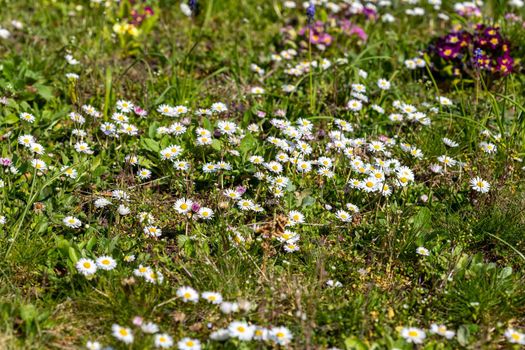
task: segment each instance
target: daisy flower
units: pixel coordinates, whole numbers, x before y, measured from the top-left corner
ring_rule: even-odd
[[[70,216],[68,216],[63,219],[63,223],[68,227],[73,228],[80,228],[82,224],[82,222],[78,219],[76,217]]]
[[[237,312],[239,309],[239,307],[237,303],[233,302],[222,302],[220,305],[220,309],[222,313],[227,314],[234,313],[232,312]]]
[[[472,189],[476,191],[481,193],[485,193],[489,192],[490,188],[490,184],[486,181],[479,177],[475,177],[470,180],[470,185]]]
[[[224,196],[231,199],[236,200],[241,198],[241,194],[235,190],[229,189],[224,191]]]
[[[292,339],[293,337],[292,333],[287,329],[289,328],[284,327],[280,326],[282,327],[276,327],[272,328],[269,332],[269,337],[275,342],[280,345],[285,345],[289,343]]]
[[[361,182],[360,183],[359,188],[363,190],[368,193],[374,192],[378,190],[379,188],[379,184],[378,180],[374,177],[369,177]]]
[[[429,256],[430,254],[429,250],[427,248],[423,247],[419,247],[416,249],[416,253],[419,255],[425,256]]]
[[[377,83],[378,87],[382,90],[389,90],[391,86],[390,82],[388,80],[384,79],[379,79]]]
[[[95,341],[87,341],[86,346],[87,349],[90,350],[100,350],[102,349],[102,345],[99,342]]]
[[[220,113],[225,112],[228,110],[227,105],[221,102],[217,102],[212,104],[211,109],[213,112]]]
[[[113,324],[112,327],[112,335],[117,339],[125,343],[126,344],[130,344],[133,342],[134,338],[130,328],[128,328],[122,327],[117,324]]]
[[[203,292],[201,296],[202,296],[202,298],[213,304],[217,305],[222,303],[222,297],[220,293],[212,292]]]
[[[234,321],[229,324],[228,329],[231,338],[236,338],[243,341],[249,341],[253,338],[255,330],[255,326],[251,325],[249,325],[245,322],[239,321]]]
[[[152,322],[147,322],[142,324],[141,323],[140,327],[143,332],[149,334],[154,334],[158,332],[159,330],[159,326],[156,324]]]
[[[41,144],[34,142],[29,145],[30,150],[35,153],[40,155],[44,154],[44,148]]]
[[[237,127],[235,124],[235,123],[227,121],[219,121],[218,125],[218,129],[224,134],[231,135],[235,133],[237,129]]]
[[[76,266],[77,269],[79,273],[83,274],[85,276],[89,276],[94,274],[97,270],[97,266],[95,262],[93,260],[85,258],[82,258],[77,261]]]
[[[117,109],[122,112],[124,113],[128,113],[131,112],[134,106],[130,101],[120,100],[118,100],[116,105]]]
[[[158,110],[156,111],[165,116],[169,116],[173,115],[173,107],[172,107],[168,105],[162,104],[164,105],[160,105],[157,109]]]
[[[174,116],[179,116],[187,113],[189,110],[186,106],[178,105],[180,106],[176,106],[173,108],[173,112]]]
[[[352,216],[347,212],[343,210],[338,210],[335,215],[340,220],[344,222],[351,222],[352,220]]]
[[[201,345],[199,340],[186,337],[182,339],[177,343],[177,348],[180,350],[199,350],[201,349]]]
[[[256,340],[265,341],[269,339],[269,330],[263,327],[261,327],[257,326],[254,332],[254,336],[253,339]]]
[[[144,227],[143,231],[147,236],[154,237],[160,237],[162,233],[162,230],[159,228],[155,226],[148,226]]]
[[[190,287],[185,286],[180,288],[179,288],[176,293],[177,296],[181,298],[184,302],[191,302],[195,303],[198,301],[199,297],[199,293],[194,289]]]
[[[412,327],[406,327],[401,330],[401,335],[406,341],[410,343],[419,344],[423,343],[423,342],[426,337],[426,335],[424,331],[418,328]]]
[[[197,213],[199,217],[206,220],[210,220],[213,217],[214,213],[212,209],[205,207],[203,207],[199,209]]]
[[[95,207],[98,208],[103,208],[109,205],[111,205],[111,201],[107,200],[106,198],[100,197],[101,198],[97,198],[94,202]]]
[[[288,253],[292,253],[299,250],[299,246],[296,243],[292,242],[288,242],[284,245],[283,249]]]
[[[488,154],[492,154],[496,152],[497,150],[497,146],[494,144],[493,143],[481,142],[479,146],[484,152]]]
[[[143,277],[148,274],[151,270],[151,268],[147,266],[139,265],[139,267],[133,271],[133,274],[138,277]]]
[[[251,87],[250,93],[254,95],[260,95],[265,93],[265,90],[263,88],[259,87],[253,87],[252,89]]]
[[[250,200],[246,199],[244,199],[237,202],[237,206],[242,210],[250,210],[254,207],[254,203]]]
[[[146,282],[154,284],[160,284],[162,283],[164,278],[163,274],[159,271],[154,271],[150,269],[143,277],[145,278]]]
[[[171,145],[163,150],[162,149],[160,153],[163,160],[171,160],[177,158],[182,152],[182,147],[175,145]]]
[[[34,159],[31,161],[31,165],[37,170],[46,170],[47,168],[47,164],[43,161],[39,159]]]
[[[449,147],[454,148],[454,147],[458,147],[459,145],[458,143],[448,138],[444,137],[445,138],[442,138],[443,143]]]
[[[25,121],[31,123],[33,123],[35,120],[35,116],[29,113],[24,112],[20,114],[20,118]]]
[[[151,171],[147,169],[143,168],[141,170],[140,168],[138,172],[137,173],[137,177],[139,177],[139,179],[144,180],[149,179],[151,176]]]
[[[175,203],[173,207],[178,213],[183,214],[189,212],[193,203],[192,199],[180,198]]]
[[[35,142],[35,141],[34,137],[31,135],[22,135],[18,137],[18,143],[24,146],[25,147],[31,147],[29,146]]]
[[[290,211],[288,215],[289,223],[292,225],[303,223],[304,223],[304,216],[301,212],[297,211],[293,210],[295,211]]]
[[[174,342],[172,337],[165,333],[161,333],[163,334],[156,334],[154,337],[154,343],[156,347],[161,348],[168,348],[172,347]],[[181,349],[180,346],[179,349]]]
[[[209,339],[210,338],[212,340],[219,341],[223,341],[227,340],[230,336],[228,335],[230,334],[228,330],[226,329],[222,329],[222,328],[210,333]]]
[[[60,171],[63,171],[65,175],[71,179],[76,179],[78,175],[78,174],[77,170],[66,166],[60,169]]]
[[[446,326],[444,325],[438,325],[434,323],[430,325],[432,326],[431,327],[430,332],[444,337],[447,339],[451,339],[455,336],[455,332],[451,330],[448,330]]]
[[[504,335],[510,343],[525,345],[525,334],[517,331],[513,328],[509,328],[505,331]]]
[[[75,150],[80,153],[91,154],[95,153],[91,150],[89,145],[85,142],[77,142],[74,146]]]
[[[356,112],[361,110],[363,106],[361,101],[360,101],[356,99],[351,99],[347,104],[347,108],[352,111]]]
[[[96,263],[97,267],[102,270],[113,270],[117,265],[116,261],[111,257],[109,256],[102,256],[98,258],[97,257]]]

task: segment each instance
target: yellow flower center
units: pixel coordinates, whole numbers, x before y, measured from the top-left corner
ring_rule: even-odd
[[[411,337],[416,337],[418,336],[418,332],[413,330],[412,330],[408,332],[408,336]]]

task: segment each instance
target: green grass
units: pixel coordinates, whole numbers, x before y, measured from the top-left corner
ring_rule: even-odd
[[[482,8],[480,22],[499,25],[512,47],[516,71],[506,78],[461,79],[454,85],[423,68],[408,70],[404,61],[418,56],[436,36],[445,34],[460,22],[465,28],[477,21],[458,16],[447,1],[438,12],[425,2],[426,16],[407,16],[404,10],[415,7],[395,1],[391,9],[379,8],[379,14],[391,13],[397,20],[392,23],[352,16],[352,23],[363,28],[369,38],[363,42],[332,27],[333,44],[324,51],[281,33],[282,27],[293,26],[296,35],[307,19],[302,8],[288,9],[278,0],[201,0],[198,16],[185,17],[176,1],[148,1],[155,13],[142,24],[139,36],[117,35],[113,29],[134,7],[127,1],[105,7],[88,1],[1,1],[0,28],[8,29],[12,36],[0,40],[0,96],[7,99],[0,106],[1,157],[11,159],[18,172],[1,165],[0,212],[7,222],[0,226],[0,349],[83,349],[90,340],[118,349],[154,349],[153,335],[144,334],[132,321],[137,316],[155,323],[176,342],[185,337],[199,339],[204,349],[251,349],[274,348],[307,349],[480,349],[519,348],[503,335],[508,328],[525,328],[525,239],[525,195],[523,182],[525,149],[525,81],[519,58],[525,54],[523,19],[513,22],[502,17],[509,11],[523,17],[523,10],[491,0]],[[352,158],[329,147],[329,132],[337,129],[337,120],[345,120],[354,127],[343,136],[372,142],[386,135],[396,141],[389,154],[373,153],[364,146],[353,146],[355,155],[372,164],[375,157],[395,159],[412,170],[416,178],[406,187],[394,187],[389,197],[350,188],[351,178],[364,178],[351,164]],[[297,143],[271,123],[273,118],[311,121],[312,137],[306,140],[313,152],[304,158],[332,157],[334,178],[317,175],[317,164],[310,173],[301,174],[291,162],[283,163],[283,174],[291,180],[277,199],[268,181],[257,179],[257,172],[275,175],[249,159],[256,154],[271,162],[282,150],[268,142],[271,136]],[[236,319],[270,328],[284,325],[294,335],[289,344],[280,346],[273,341],[210,340],[208,336]],[[145,118],[128,113],[139,134],[108,138],[99,127],[110,121],[119,100],[130,101],[150,112]],[[205,301],[185,303],[175,294],[181,286],[190,286],[199,292],[214,291],[245,308],[227,315]],[[299,250],[288,254],[276,237],[283,229],[284,219],[292,209],[304,213],[305,223],[286,228],[300,233]],[[427,113],[433,123],[395,123],[387,119],[397,99]],[[85,277],[74,267],[80,258],[94,259],[105,254],[116,259],[117,268]],[[212,220],[194,220],[173,210],[177,198],[190,198],[215,212]],[[263,206],[264,212],[242,211],[222,193],[242,185],[247,190],[243,197]],[[161,158],[160,151],[173,144],[181,147],[191,169],[183,173]],[[346,109],[353,84],[365,84],[369,101],[358,113]],[[332,66],[293,76],[284,71],[304,61],[328,59]],[[132,273],[142,263],[163,274],[164,283],[152,284]],[[409,325],[427,331],[423,345],[408,344],[399,333]],[[163,234],[158,239],[144,235],[140,213],[150,213]],[[110,191],[119,189],[129,194],[130,215],[120,215]],[[128,346],[111,335],[114,323],[132,328],[136,340]],[[437,174],[428,169],[444,154],[464,163]],[[156,111],[161,104],[186,106],[190,111],[182,117],[167,117]],[[39,156],[16,141],[20,135],[32,135],[46,150]],[[238,129],[234,140],[214,133],[221,120],[233,121]],[[349,202],[361,210],[346,224],[334,215]],[[457,334],[449,340],[429,332],[432,323],[445,324]],[[158,133],[173,122],[185,122],[188,130],[179,136]],[[227,161],[232,169],[210,174],[201,169],[205,163]],[[195,112],[218,102],[226,103],[229,111],[205,116]],[[488,194],[471,190],[469,180],[478,176],[491,184]],[[270,56],[293,47],[299,54],[289,61],[272,62]],[[208,129],[214,142],[207,146],[197,146],[197,128]],[[420,160],[402,150],[401,143],[408,143],[424,153]],[[83,223],[79,229],[67,228],[62,219],[73,215]],[[87,142],[95,153],[78,153],[73,146],[80,140]],[[497,145],[497,152],[488,155],[479,148],[481,140]],[[315,19],[329,21],[330,10],[318,5]],[[80,107],[88,104],[100,111],[100,118],[89,117]],[[35,158],[46,162],[48,169],[38,172],[30,163]],[[93,204],[101,196],[114,204],[100,210]],[[87,121],[82,126],[69,118],[71,112],[81,113]],[[380,90],[375,83],[383,77],[392,83],[390,90]],[[136,176],[141,167],[151,170],[151,178],[143,181]],[[450,97],[453,106],[441,106],[435,97]],[[33,124],[20,119],[23,111],[36,116]],[[75,168],[78,177],[68,178],[63,166]],[[70,66],[64,57],[70,52],[80,64]],[[444,136],[459,143],[452,149],[442,142]],[[125,157],[136,154],[140,165],[131,165]],[[283,93],[282,84],[295,85],[295,92]],[[252,71],[251,63],[264,68],[262,76]],[[263,95],[250,94],[252,87],[264,87]],[[426,247],[429,256],[416,255],[417,247]],[[371,109],[373,103],[386,109],[383,115]],[[437,18],[439,12],[450,15],[449,23]],[[86,137],[72,135],[73,129],[85,130]],[[328,287],[328,280],[341,282],[341,287]],[[23,29],[13,28],[12,19],[23,23]],[[66,73],[79,74],[79,80],[67,79]],[[248,131],[251,124],[257,124],[259,132]],[[358,71],[368,71],[366,80]],[[124,261],[131,254],[136,261]]]

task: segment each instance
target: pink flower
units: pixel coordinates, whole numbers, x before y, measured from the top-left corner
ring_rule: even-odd
[[[141,326],[143,323],[143,318],[139,316],[135,316],[132,321],[133,324],[137,326]]]
[[[8,158],[0,158],[0,164],[4,166],[11,166],[12,164],[12,160]]]
[[[137,116],[144,117],[148,115],[148,112],[145,110],[137,106],[135,106],[134,109],[134,111]]]

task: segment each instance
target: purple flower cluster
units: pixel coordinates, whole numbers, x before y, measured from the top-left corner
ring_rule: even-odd
[[[133,9],[131,12],[131,17],[130,23],[136,26],[140,26],[144,20],[145,20],[149,17],[153,16],[154,12],[152,7],[148,6],[146,6],[141,9]]]
[[[306,27],[300,29],[298,33],[299,35],[304,37],[309,36],[309,40],[311,44],[316,45],[321,45],[324,47],[329,47],[333,42],[333,36],[327,32],[331,29],[330,22],[317,21]],[[367,40],[367,35],[361,27],[351,23],[348,19],[344,19],[337,22],[338,28],[334,31],[338,32],[343,33],[349,36],[357,36],[360,40],[365,41]]]
[[[11,166],[12,164],[12,160],[9,158],[0,158],[0,165],[5,166]]]
[[[510,48],[510,43],[502,37],[499,28],[478,24],[472,33],[465,30],[455,31],[439,38],[435,42],[429,46],[428,53],[433,62],[433,68],[439,71],[451,66],[454,75],[468,74],[474,71],[484,70],[499,76],[505,76],[513,72],[514,66],[514,60],[511,55]]]
[[[329,46],[332,44],[333,38],[331,35],[326,32],[325,25],[322,21],[316,21],[316,22],[307,27],[305,27],[299,30],[298,35],[305,36],[309,34],[309,39],[310,43],[316,45],[320,44],[325,46]]]
[[[378,18],[377,11],[366,7],[358,9],[347,4],[341,4],[341,9],[339,12],[330,14],[326,21],[315,20],[316,8],[311,2],[306,9],[306,24],[296,32],[292,26],[284,27],[281,31],[285,36],[285,40],[295,41],[298,36],[305,40],[300,43],[303,47],[306,46],[305,42],[316,46],[318,49],[323,50],[332,45],[335,37],[339,34],[344,34],[351,37],[356,37],[363,42],[367,40],[367,35],[363,28],[355,23],[363,21],[373,21]]]

